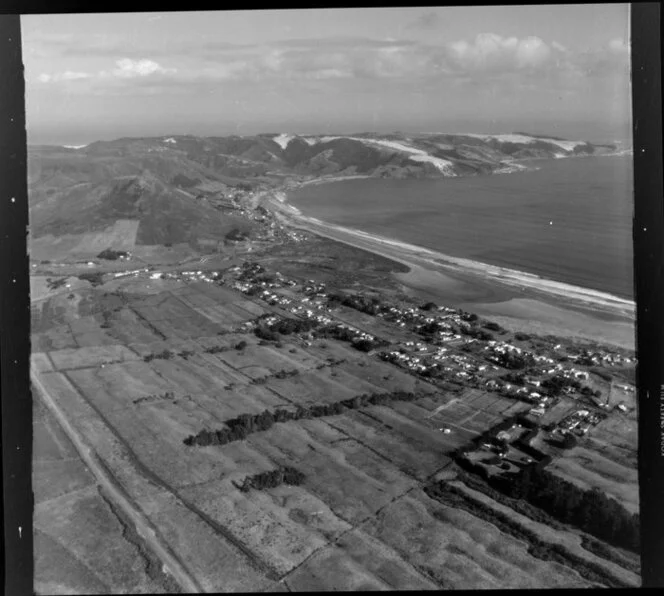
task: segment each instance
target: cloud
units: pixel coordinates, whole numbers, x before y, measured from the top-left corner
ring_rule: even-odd
[[[98,84],[103,81],[107,85],[113,81],[121,82],[131,80],[161,78],[166,75],[173,75],[178,71],[174,68],[165,68],[156,62],[148,59],[133,60],[125,58],[116,61],[116,68],[112,70],[101,70],[95,73],[80,72],[68,70],[63,72],[51,73],[41,73],[36,80],[41,83],[47,84],[80,81],[88,81]]]
[[[170,55],[179,57],[178,69],[171,67],[169,58],[162,59],[159,53],[136,55],[129,53],[119,54],[123,58],[114,60],[114,67],[92,73],[66,71],[62,73],[44,73],[36,79],[43,83],[77,82],[70,89],[77,92],[108,93],[181,93],[214,92],[230,80],[235,84],[277,84],[281,81],[315,82],[353,80],[362,85],[378,79],[390,80],[390,84],[417,85],[444,84],[469,85],[476,81],[500,81],[518,86],[544,84],[570,87],[584,78],[614,75],[623,76],[629,65],[629,49],[622,39],[613,40],[602,47],[582,52],[534,36],[506,37],[493,33],[483,33],[472,39],[449,40],[431,44],[411,40],[375,39],[356,37],[333,37],[318,39],[293,39],[267,44],[247,44],[243,46],[216,41],[198,40],[192,42],[185,53],[175,40]],[[104,44],[118,41],[105,38]]]
[[[71,81],[89,79],[93,77],[90,73],[69,71],[64,71],[66,72],[51,74],[43,73],[38,76],[38,81],[44,83],[67,81]]]
[[[533,69],[542,68],[548,64],[555,52],[561,51],[559,47],[550,46],[538,37],[529,37],[522,39],[511,37],[507,38],[493,33],[484,33],[479,35],[471,42],[463,40],[449,44],[448,49],[450,62],[457,71],[469,73],[499,71],[506,72],[529,68]]]
[[[124,58],[116,61],[117,68],[112,71],[113,76],[124,78],[142,77],[157,74],[172,74],[176,72],[176,69],[162,67],[158,63],[148,59],[133,60],[128,58]]]

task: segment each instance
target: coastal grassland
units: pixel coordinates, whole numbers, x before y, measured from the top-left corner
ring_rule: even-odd
[[[490,522],[459,509],[445,505],[428,497],[419,488],[381,510],[379,514],[362,527],[365,532],[391,547],[415,568],[444,589],[485,588],[517,588],[588,587],[593,585],[568,567],[534,557],[529,553],[527,544],[503,532]]]
[[[539,559],[556,562],[576,570],[584,579],[610,587],[632,587],[639,584],[639,576],[632,570],[634,566],[622,557],[616,555],[611,548],[605,549],[613,553],[601,552],[602,556],[597,556],[601,549],[585,547],[590,540],[587,536],[549,519],[535,508],[531,510],[539,515],[532,515],[530,506],[520,508],[518,512],[507,505],[503,497],[497,501],[476,486],[471,487],[459,479],[428,486],[425,490],[428,496],[435,500],[469,513],[494,524],[502,531],[528,544],[528,552]]]
[[[211,526],[196,508],[179,497],[176,490],[158,477],[137,456],[133,449],[134,445],[118,434],[119,428],[132,422],[132,417],[128,416],[115,425],[93,408],[87,398],[60,373],[48,373],[36,379],[40,394],[44,394],[66,418],[72,432],[91,449],[95,463],[95,474],[105,474],[109,479],[103,486],[113,486],[125,494],[135,520],[140,519],[145,531],[145,523],[151,532],[146,539],[163,545],[175,554],[175,558],[200,585],[203,590],[214,591],[225,589],[240,591],[253,591],[267,588],[271,583],[263,569],[239,550],[236,544],[217,528]],[[68,508],[60,517],[66,521],[73,514]],[[52,520],[53,510],[45,510],[46,519]],[[122,569],[124,565],[114,565],[114,572]],[[93,533],[94,539],[99,540],[100,533]],[[153,439],[151,449],[159,445]],[[134,433],[133,440],[142,438]],[[178,458],[170,457],[171,461],[176,462]]]
[[[399,590],[439,590],[438,585],[414,568],[395,551],[384,543],[370,536],[361,529],[355,529],[341,536],[336,543],[320,550],[288,576],[286,582],[290,589],[296,591],[326,591],[332,585],[338,590],[348,591]]]
[[[639,513],[639,498],[638,469],[630,468],[604,457],[597,451],[580,446],[563,452],[562,456],[554,460],[548,470],[576,484],[585,490],[589,490],[595,487],[619,502],[631,513]]]
[[[81,459],[65,432],[39,398],[35,395],[34,406],[33,490],[35,499],[34,534],[35,590],[37,594],[90,593],[171,593],[179,591],[178,586],[163,572],[156,558],[132,527],[96,485],[94,477]]]
[[[587,442],[588,447],[599,452],[604,457],[634,470],[638,468],[637,450],[638,446],[638,424],[636,418],[636,414],[632,412],[627,414],[615,414],[600,422],[588,437]]]
[[[271,247],[269,251],[253,253],[253,258],[288,277],[305,280],[312,279],[337,287],[349,287],[359,282],[364,286],[378,288],[382,291],[398,289],[398,285],[391,274],[408,271],[408,267],[398,262],[374,252],[367,251],[321,236],[308,234],[306,240],[299,242],[289,242],[277,247]]]

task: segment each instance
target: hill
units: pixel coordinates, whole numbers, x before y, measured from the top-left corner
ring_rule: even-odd
[[[78,148],[47,146],[31,147],[29,153],[29,181],[32,240],[47,236],[78,235],[108,229],[120,221],[137,223],[135,243],[144,245],[186,243],[193,245],[201,239],[218,239],[234,229],[249,233],[255,224],[234,200],[283,184],[284,178],[357,175],[388,177],[422,177],[463,176],[520,170],[519,160],[531,158],[567,157],[612,152],[616,147],[520,133],[505,135],[422,133],[410,135],[403,133],[382,134],[366,133],[320,136],[271,133],[253,136],[197,137],[184,135],[144,138],[123,138],[112,141],[100,141]]]

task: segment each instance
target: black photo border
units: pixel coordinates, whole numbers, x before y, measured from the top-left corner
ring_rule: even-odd
[[[12,595],[33,594],[33,498],[31,478],[32,450],[32,402],[30,388],[30,332],[29,263],[26,243],[28,222],[27,159],[23,68],[21,46],[20,14],[172,11],[166,4],[146,1],[88,3],[64,0],[55,5],[27,0],[6,0],[0,8],[0,382],[2,404],[2,436],[3,521],[5,594]],[[661,4],[656,1],[631,4],[632,91],[634,160],[634,269],[635,273],[637,369],[642,581],[644,587],[664,587],[664,326],[661,319],[664,306],[664,190],[662,170],[661,33]],[[286,2],[271,7],[249,2],[235,5],[233,9],[306,8]],[[221,7],[190,0],[185,10],[217,10]],[[326,3],[315,8],[370,7],[372,3],[342,4]],[[425,3],[421,6],[455,5],[460,3]],[[400,3],[379,5],[405,6]]]

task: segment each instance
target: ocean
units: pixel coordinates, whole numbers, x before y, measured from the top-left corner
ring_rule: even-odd
[[[633,204],[633,171],[631,155],[569,158],[523,162],[533,170],[508,174],[436,179],[356,179],[304,186],[289,194],[288,202],[308,217],[427,248],[448,255],[522,271],[548,279],[607,293],[630,300],[634,300],[632,228]]]

